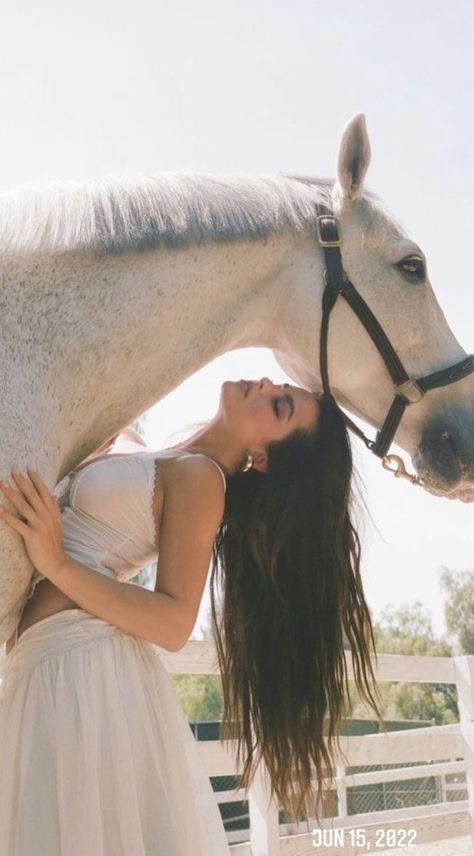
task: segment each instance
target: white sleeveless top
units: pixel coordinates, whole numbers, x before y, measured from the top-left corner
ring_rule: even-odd
[[[62,511],[63,533],[62,548],[68,556],[89,568],[120,581],[126,581],[135,576],[143,567],[157,559],[158,553],[155,544],[155,523],[152,507],[155,483],[155,462],[158,452],[140,452],[107,456],[91,462],[66,476],[53,490]],[[37,583],[45,577],[35,569],[29,586],[27,601],[31,598]],[[226,478],[222,468],[211,458],[207,458],[215,464],[221,474],[226,490]],[[206,456],[201,453],[183,453]]]

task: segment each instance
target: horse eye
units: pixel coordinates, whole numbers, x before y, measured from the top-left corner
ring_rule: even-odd
[[[397,266],[402,273],[409,279],[419,281],[423,281],[426,276],[425,264],[423,258],[414,255],[406,257],[396,264]]]

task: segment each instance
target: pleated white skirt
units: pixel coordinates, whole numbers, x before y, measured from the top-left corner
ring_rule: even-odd
[[[200,757],[196,741],[176,695],[173,684],[160,658],[162,649],[125,632],[77,607],[54,614],[27,628],[5,660],[0,677],[0,852],[4,856],[228,856],[229,849],[217,802]]]

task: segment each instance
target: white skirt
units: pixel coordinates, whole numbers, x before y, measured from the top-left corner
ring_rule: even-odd
[[[79,608],[63,610],[27,628],[3,663],[0,691],[0,855],[7,856],[228,856],[229,849],[216,798],[202,764],[196,741],[161,658],[161,649],[113,626]]]

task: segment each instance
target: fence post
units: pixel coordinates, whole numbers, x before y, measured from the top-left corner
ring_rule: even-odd
[[[458,703],[460,716],[460,732],[463,745],[466,768],[466,781],[468,793],[468,810],[470,817],[470,832],[474,844],[474,655],[454,657]]]
[[[440,801],[443,803],[446,803],[448,798],[447,796],[446,777],[443,773],[440,777],[440,781],[441,797]]]
[[[255,775],[248,790],[249,813],[250,823],[250,850],[251,856],[279,856],[279,820],[278,805],[270,797],[269,780],[264,763],[260,762],[256,770]]]
[[[337,804],[337,812],[338,818],[346,818],[348,814],[347,799],[347,791],[345,778],[346,770],[345,766],[336,765],[336,782]]]

